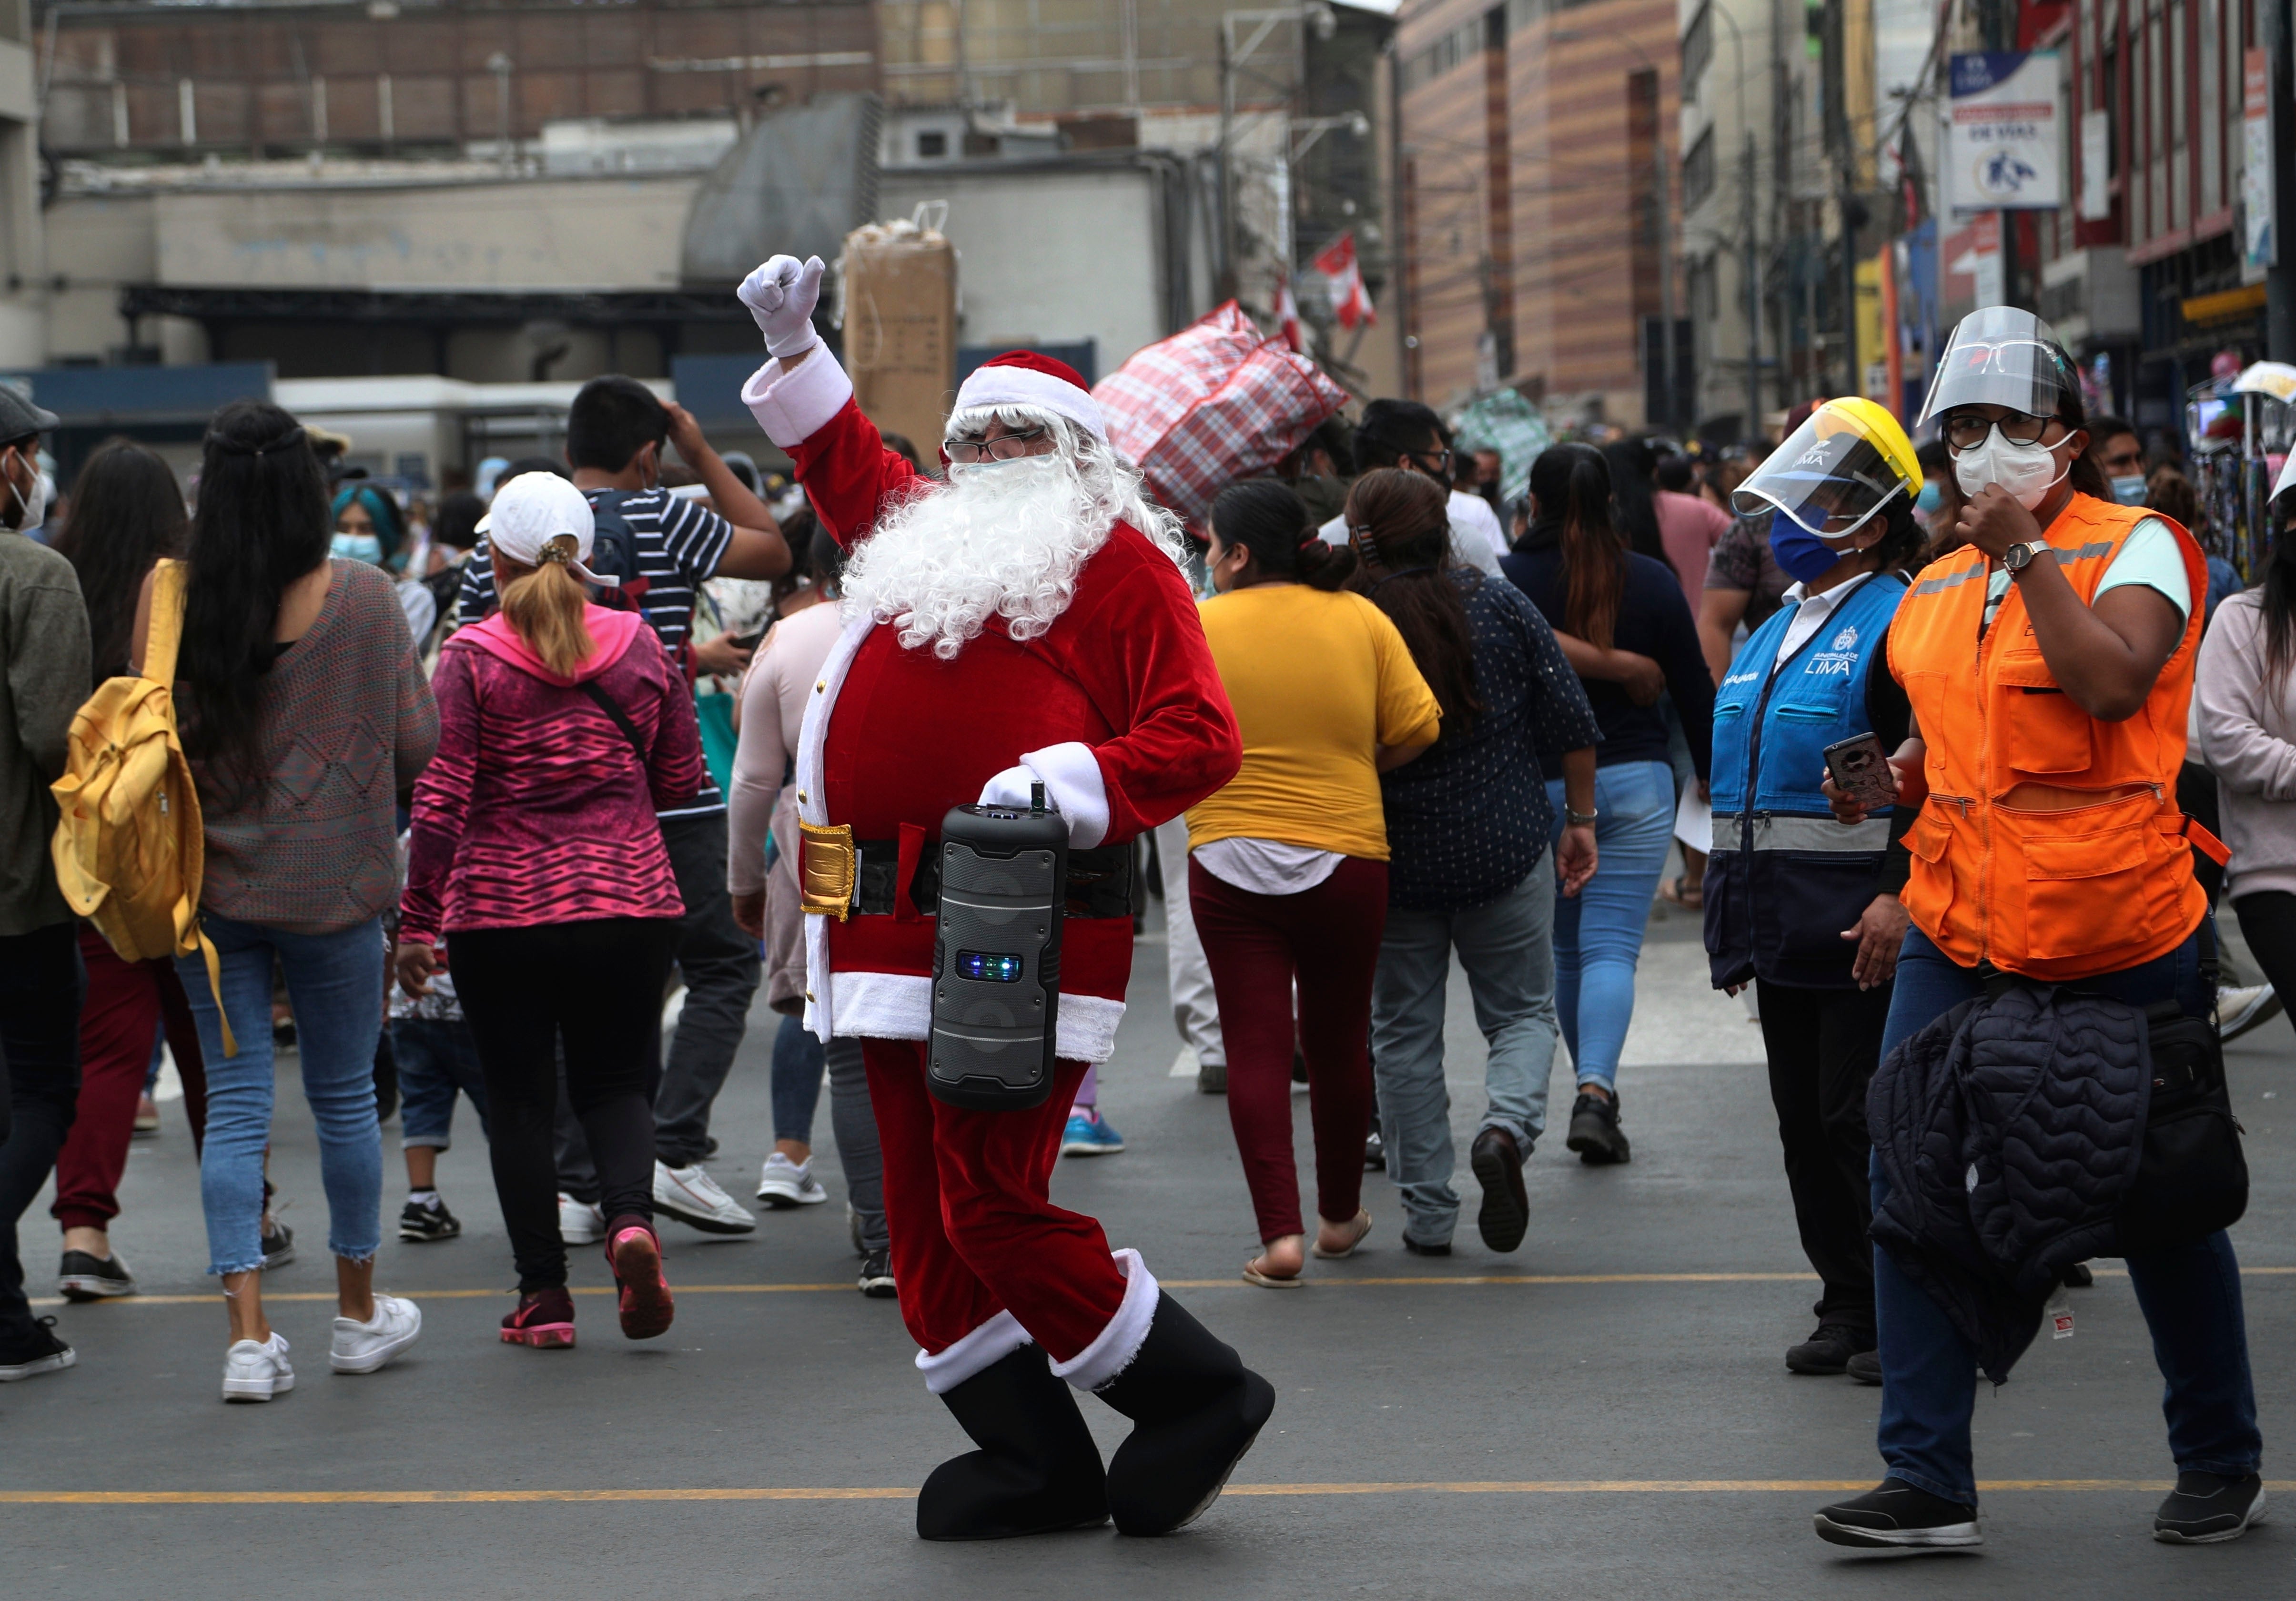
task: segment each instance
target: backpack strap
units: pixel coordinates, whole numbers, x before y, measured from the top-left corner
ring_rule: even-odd
[[[187,565],[182,560],[163,558],[154,565],[154,580],[141,677],[165,685],[173,685],[187,594]]]
[[[610,718],[619,728],[628,743],[644,772],[649,766],[648,755],[640,732],[620,706],[593,680],[585,680],[574,686]]]

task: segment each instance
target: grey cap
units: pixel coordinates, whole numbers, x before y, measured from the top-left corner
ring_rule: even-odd
[[[0,382],[0,443],[12,442],[55,429],[60,421],[56,415],[33,404],[29,398],[11,384]]]

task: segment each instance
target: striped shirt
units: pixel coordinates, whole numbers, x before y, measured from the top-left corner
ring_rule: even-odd
[[[697,587],[714,573],[734,536],[734,524],[701,505],[659,488],[633,493],[602,490],[586,492],[594,506],[607,494],[620,494],[619,508],[634,538],[640,576],[648,581],[640,603],[647,620],[674,658],[689,637]],[[483,620],[497,605],[488,545],[483,542],[466,563],[459,598],[460,620],[465,625]],[[724,797],[714,778],[706,774],[692,802],[658,815],[666,817],[699,816],[724,810]]]

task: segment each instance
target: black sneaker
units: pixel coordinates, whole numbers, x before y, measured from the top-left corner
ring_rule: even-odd
[[[2069,1265],[2061,1270],[2059,1277],[2061,1284],[2069,1288],[2092,1288],[2095,1282],[2093,1271],[2086,1262],[2079,1262]]]
[[[1529,1211],[1521,1170],[1523,1157],[1513,1135],[1504,1128],[1485,1128],[1475,1137],[1471,1148],[1471,1167],[1484,1193],[1477,1220],[1479,1231],[1486,1247],[1496,1253],[1510,1253],[1519,1247],[1527,1230]]]
[[[2266,1505],[2265,1487],[2259,1476],[2253,1474],[2236,1479],[2189,1470],[2179,1474],[2174,1490],[2157,1510],[2153,1524],[2154,1539],[2167,1543],[2218,1543],[2236,1539],[2252,1524],[2261,1521]]]
[[[102,1260],[85,1251],[67,1250],[62,1255],[58,1283],[59,1293],[69,1301],[86,1302],[136,1294],[137,1285],[123,1260],[117,1253]]]
[[[1386,1166],[1383,1138],[1381,1129],[1374,1123],[1366,1136],[1364,1161],[1365,1171],[1383,1171]]]
[[[1628,1162],[1631,1154],[1629,1141],[1620,1127],[1619,1103],[1614,1090],[1608,1099],[1580,1092],[1574,1104],[1566,1145],[1587,1165],[1607,1165]]]
[[[447,1240],[459,1236],[463,1226],[439,1199],[434,1199],[427,1203],[409,1198],[404,1208],[398,1222],[398,1237],[403,1241],[421,1243]]]
[[[295,1256],[292,1230],[267,1211],[264,1214],[260,1240],[264,1270],[268,1271],[285,1266],[293,1260]]]
[[[858,1274],[857,1287],[865,1296],[875,1299],[897,1298],[898,1289],[890,1264],[889,1252],[882,1249],[865,1253]]]
[[[1823,1508],[1814,1515],[1817,1537],[1833,1544],[1868,1548],[1942,1548],[1975,1547],[1983,1544],[1975,1509],[1943,1499],[1890,1476],[1868,1494]]]
[[[1421,1256],[1447,1258],[1454,1254],[1451,1242],[1431,1243],[1420,1241],[1406,1234],[1402,1236],[1403,1245],[1408,1253]]]
[[[1878,1387],[1883,1383],[1882,1365],[1877,1350],[1856,1351],[1849,1359],[1844,1370],[1858,1384]]]
[[[75,1366],[77,1359],[74,1349],[53,1334],[56,1318],[51,1316],[34,1319],[28,1332],[11,1339],[0,1338],[0,1383],[10,1383]]]
[[[1784,1360],[1790,1372],[1807,1375],[1831,1375],[1845,1373],[1853,1356],[1874,1346],[1874,1335],[1838,1323],[1822,1323],[1807,1341],[1789,1348]]]

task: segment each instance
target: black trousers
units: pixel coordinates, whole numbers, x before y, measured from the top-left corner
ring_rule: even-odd
[[[2296,1006],[2296,895],[2285,891],[2267,891],[2239,895],[2232,905],[2243,937],[2284,1004]]]
[[[663,985],[679,931],[674,919],[613,918],[515,929],[452,931],[447,945],[457,991],[478,1051],[487,1088],[491,1162],[523,1293],[566,1284],[566,1252],[559,1231],[552,1126],[558,1098],[557,1054],[562,1041],[568,1096],[596,1162],[607,1219],[652,1219],[653,1120],[647,1088],[649,1050],[657,1034]]]
[[[1758,1003],[1785,1168],[1803,1250],[1823,1282],[1823,1294],[1813,1309],[1820,1321],[1846,1325],[1871,1339],[1875,1329],[1868,1167],[1871,1145],[1866,1121],[1866,1090],[1876,1066],[1892,991],[1888,984],[1870,990],[1792,988],[1757,980]]]
[[[21,935],[0,937],[0,1093],[7,1103],[0,1131],[0,1350],[22,1344],[33,1332],[15,1225],[45,1185],[75,1117],[79,1082],[78,1027],[86,984],[76,921],[67,920]]]

